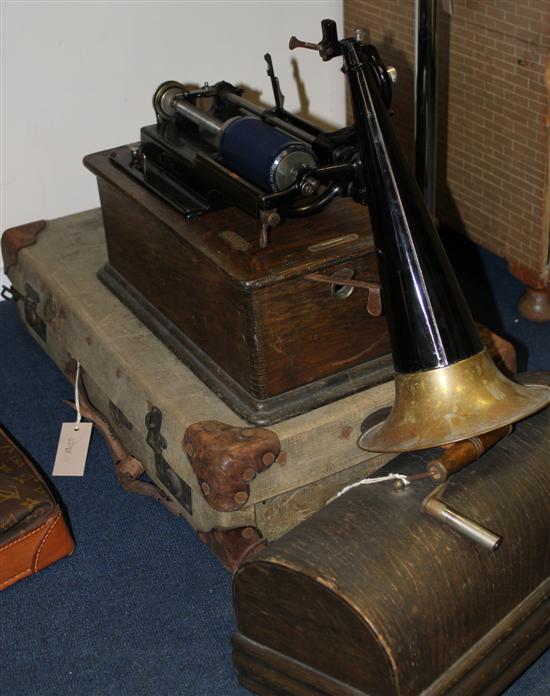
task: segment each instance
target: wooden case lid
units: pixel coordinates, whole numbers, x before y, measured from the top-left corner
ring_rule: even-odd
[[[289,688],[272,693],[303,693],[288,686],[295,678],[319,689],[310,693],[425,695],[452,693],[494,693],[483,689],[497,681],[505,667],[513,677],[511,665],[517,659],[520,672],[537,653],[531,646],[544,635],[544,623],[549,621],[550,555],[548,532],[550,525],[548,446],[550,438],[550,408],[517,425],[515,432],[452,478],[442,497],[446,504],[504,537],[496,552],[487,551],[419,511],[423,499],[435,485],[429,480],[418,481],[398,493],[391,482],[353,488],[241,566],[234,578],[234,600],[238,624],[234,656],[244,684],[256,690],[256,680],[269,678],[259,665],[269,665]],[[422,472],[434,450],[399,456],[376,474]],[[528,615],[531,628],[521,628]]]

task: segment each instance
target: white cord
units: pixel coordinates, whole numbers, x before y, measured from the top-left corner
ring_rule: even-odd
[[[366,478],[346,486],[339,492],[326,502],[327,505],[348,491],[358,486],[363,485],[373,484],[396,479],[401,480],[405,486],[410,485],[411,481],[404,475],[396,473],[392,473],[385,476],[380,477]]]
[[[77,360],[77,367],[75,383],[75,404],[77,413],[77,417],[74,430],[79,430],[79,425],[82,418],[80,409],[79,396],[79,387],[78,389],[79,380],[80,364]]]

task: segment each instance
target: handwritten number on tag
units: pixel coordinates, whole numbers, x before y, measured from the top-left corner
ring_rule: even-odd
[[[77,423],[73,422],[71,423],[63,423],[62,426],[53,471],[53,476],[83,476],[85,467],[86,460],[93,424],[81,422]]]

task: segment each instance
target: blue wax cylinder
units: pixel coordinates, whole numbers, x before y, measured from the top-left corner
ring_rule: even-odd
[[[267,191],[277,191],[293,184],[298,174],[302,169],[315,167],[317,161],[310,147],[255,117],[244,116],[235,118],[224,125],[220,139],[219,148],[223,163],[227,167],[252,183]]]

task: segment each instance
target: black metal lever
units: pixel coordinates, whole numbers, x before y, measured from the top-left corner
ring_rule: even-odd
[[[263,56],[268,66],[267,73],[270,78],[273,94],[276,109],[282,109],[284,105],[284,96],[280,88],[280,84],[279,80],[276,76],[274,70],[271,56],[268,52]]]
[[[320,42],[316,44],[299,40],[296,36],[292,36],[289,42],[289,49],[292,50],[296,48],[304,48],[318,51],[323,61],[327,61],[339,55],[342,55],[342,52],[338,36],[336,23],[332,20],[326,19],[321,22],[322,30],[322,38]]]

